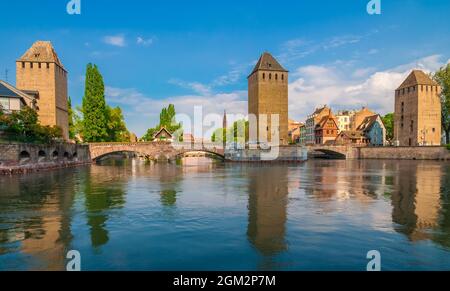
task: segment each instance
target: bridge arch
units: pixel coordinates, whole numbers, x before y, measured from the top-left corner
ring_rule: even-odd
[[[91,159],[96,162],[104,159],[110,156],[112,156],[116,154],[125,153],[134,154],[138,156],[143,157],[150,159],[151,159],[155,158],[143,153],[135,151],[121,150],[119,151],[113,151],[109,152],[93,157],[91,155]]]
[[[181,146],[174,147],[170,142],[150,142],[148,143],[97,143],[89,144],[90,155],[92,160],[95,161],[108,155],[120,152],[131,152],[139,154],[155,160],[162,158],[169,160],[174,160],[188,152],[204,152],[210,155],[214,155],[221,159],[224,159],[223,150],[221,151],[214,147],[207,148],[204,146],[200,149],[192,149],[192,144],[186,144],[186,147]]]
[[[312,146],[307,146],[308,151],[308,155],[313,156],[334,159],[350,159],[358,157],[358,148],[350,146],[342,145],[314,145]],[[322,156],[319,155],[322,154]]]
[[[313,156],[316,153],[322,153],[324,158],[337,159],[346,159],[346,155],[338,151],[334,151],[329,149],[314,149],[314,150],[310,152]]]
[[[214,151],[204,150],[183,150],[185,151],[180,151],[176,156],[175,158],[177,159],[185,157],[199,157],[202,155],[205,157],[213,158],[224,161],[223,160],[226,158],[222,154]]]

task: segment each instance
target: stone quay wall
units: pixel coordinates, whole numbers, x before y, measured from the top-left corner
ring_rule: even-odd
[[[450,151],[444,147],[437,146],[435,147],[365,147],[359,148],[359,159],[380,159],[403,160],[450,160]]]
[[[282,146],[278,147],[273,147],[268,150],[253,149],[249,149],[233,150],[227,149],[225,156],[225,160],[228,162],[244,163],[285,162],[302,162],[307,161],[308,157],[308,151],[305,147],[297,146]]]
[[[83,145],[64,143],[59,143],[57,144],[42,145],[28,144],[0,144],[0,175],[5,175],[26,173],[38,171],[70,167],[91,163],[89,146]]]

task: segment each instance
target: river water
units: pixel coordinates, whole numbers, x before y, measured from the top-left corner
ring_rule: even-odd
[[[81,252],[81,270],[365,270],[368,262],[367,253],[373,249],[381,252],[382,270],[450,270],[450,164],[441,162],[397,161],[328,161],[312,160],[300,165],[229,165],[205,163],[188,163],[181,165],[146,164],[136,160],[108,160],[98,165],[20,176],[0,177],[0,270],[64,270],[67,263],[66,254],[70,249]]]

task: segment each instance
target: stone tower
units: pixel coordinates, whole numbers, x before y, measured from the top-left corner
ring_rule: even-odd
[[[46,41],[37,41],[32,46],[21,58],[16,61],[16,87],[21,90],[33,92],[38,95],[37,106],[40,121],[42,125],[51,126],[59,126],[62,130],[64,139],[68,140],[68,97],[67,72],[58,57],[51,43]]]
[[[395,140],[399,146],[435,146],[441,144],[441,107],[440,96],[441,90],[440,86],[422,71],[415,69],[395,92],[395,123],[394,130]]]
[[[272,129],[272,124],[271,115],[279,115],[279,129],[280,145],[287,145],[289,140],[288,133],[288,71],[284,69],[270,53],[265,52],[260,58],[251,74],[248,78],[248,109],[249,115],[256,116],[258,127],[258,140],[261,141],[263,136],[267,136],[268,143],[277,143],[272,140],[273,131],[278,130],[276,127]],[[263,127],[264,122],[259,122],[264,119],[267,120],[267,127]],[[267,130],[267,135],[261,134],[260,130]],[[251,124],[251,127],[256,126]]]

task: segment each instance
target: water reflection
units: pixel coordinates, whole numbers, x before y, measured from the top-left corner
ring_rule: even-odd
[[[71,230],[72,209],[76,187],[73,171],[61,171],[44,173],[26,176],[3,177],[0,181],[0,214],[0,256],[8,253],[19,252],[24,256],[28,256],[33,259],[26,265],[20,260],[11,261],[11,268],[16,269],[45,270],[62,270],[65,264],[64,259],[73,237]]]
[[[134,266],[133,251],[125,248],[130,241],[143,248],[139,252],[147,261],[143,268],[190,269],[194,259],[216,257],[222,254],[206,252],[225,249],[212,246],[203,248],[201,238],[208,244],[208,233],[213,232],[219,242],[229,244],[226,249],[239,253],[236,257],[225,255],[226,259],[236,262],[227,266],[242,266],[242,261],[248,262],[247,269],[269,270],[284,269],[279,258],[288,257],[288,263],[297,266],[312,254],[299,251],[299,245],[320,252],[330,241],[341,248],[353,248],[348,243],[373,242],[381,233],[385,236],[383,242],[395,260],[402,261],[406,253],[430,253],[427,263],[431,266],[448,266],[450,259],[450,164],[436,162],[396,161],[313,161],[297,166],[274,165],[270,166],[226,165],[211,164],[188,166],[142,163],[138,160],[119,160],[111,159],[90,167],[11,177],[0,177],[0,269],[64,270],[66,252],[71,249],[80,249],[95,267],[97,261],[107,262],[100,268],[108,269],[111,262],[119,261],[130,267]],[[179,246],[166,250],[167,240],[180,241]],[[184,245],[190,245],[194,238],[199,249],[186,250]],[[164,264],[169,258],[178,265],[169,267]],[[347,260],[337,252],[333,252],[334,259]],[[165,257],[155,264],[155,253]],[[107,247],[113,252],[102,252]],[[447,256],[449,260],[438,261]]]
[[[285,239],[286,230],[288,195],[288,169],[285,167],[274,166],[272,167],[251,167],[247,169],[248,189],[249,196],[248,201],[248,214],[249,220],[247,233],[249,240],[254,246],[264,257],[262,269],[269,270],[274,268],[273,256],[285,251],[287,247]]]
[[[392,194],[392,198],[393,212],[392,216],[395,223],[400,224],[396,228],[396,230],[406,235],[410,240],[415,241],[430,239],[432,235],[427,230],[439,227],[439,219],[442,212],[441,193],[443,177],[443,164],[419,164],[415,167],[410,167],[407,165],[397,165],[397,169],[401,174],[394,177],[395,189]]]

